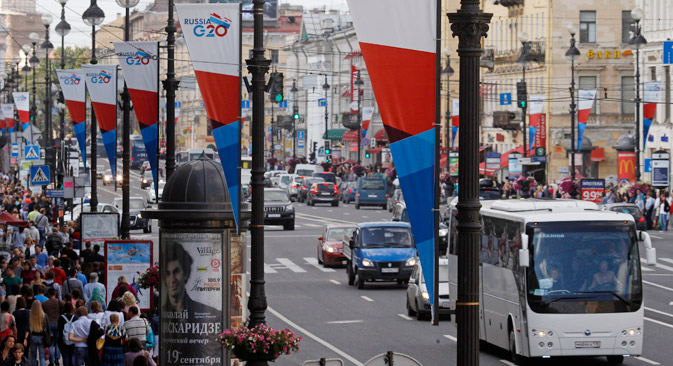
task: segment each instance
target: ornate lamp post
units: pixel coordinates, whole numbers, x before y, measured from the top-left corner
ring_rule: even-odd
[[[29,65],[29,55],[32,48],[30,44],[25,44],[21,47],[24,52],[25,56],[25,63],[21,71],[24,76],[24,91],[28,91],[28,74],[29,76],[31,72],[31,68]]]
[[[45,27],[45,41],[41,44],[41,48],[45,50],[46,57],[45,58],[45,71],[45,106],[44,106],[46,134],[45,145],[45,149],[47,152],[47,165],[50,166],[50,175],[53,176],[55,172],[55,156],[53,135],[52,128],[52,117],[51,110],[52,106],[51,99],[51,74],[49,54],[54,47],[49,38],[49,29],[53,18],[49,13],[41,15],[41,19],[42,23]]]
[[[635,98],[636,120],[636,168],[635,175],[636,181],[639,181],[641,176],[640,167],[640,148],[641,144],[640,133],[640,113],[641,115],[640,106],[641,102],[640,95],[640,72],[639,51],[641,47],[647,44],[647,41],[641,33],[642,27],[641,29],[640,21],[643,16],[643,10],[638,7],[631,10],[631,16],[634,21],[633,32],[633,37],[629,40],[629,44],[636,50],[636,69],[635,80],[636,94]]]
[[[91,212],[96,212],[98,203],[97,192],[97,129],[96,117],[92,108],[91,115],[90,134],[91,146],[90,163],[91,197],[90,202]],[[99,25],[104,21],[105,15],[102,9],[98,7],[95,0],[91,0],[90,7],[82,14],[82,18],[85,24],[91,26],[92,34],[92,47],[90,64],[97,64],[96,54],[95,27]]]
[[[447,156],[446,163],[446,167],[447,175],[450,171],[450,161],[449,157],[450,151],[450,143],[451,119],[451,115],[450,110],[451,104],[450,91],[449,87],[450,79],[455,73],[450,64],[450,59],[451,51],[449,47],[444,48],[444,52],[447,57],[447,63],[445,69],[442,70],[442,74],[447,75],[447,81],[446,85],[447,87],[446,110],[446,152]]]
[[[67,158],[65,148],[65,103],[62,91],[59,95],[58,104],[60,128],[59,138],[60,142],[60,163],[58,171],[58,184],[60,187],[63,183],[63,178],[66,174],[66,166]],[[60,68],[65,70],[65,52],[64,37],[70,32],[71,27],[65,19],[65,6],[68,0],[58,0],[62,7],[60,22],[56,25],[55,30],[57,34],[61,37],[61,57]],[[61,226],[63,219],[61,216]]]
[[[166,31],[167,35],[166,46],[167,44],[167,66],[166,79],[164,82],[164,88],[166,92],[166,159],[165,167],[166,171],[166,181],[170,177],[175,169],[175,96],[179,83],[175,78],[175,35],[176,29],[173,16],[174,0],[168,0],[168,15]]]
[[[570,23],[567,28],[571,36],[570,47],[565,54],[566,58],[571,61],[571,72],[570,95],[571,99],[570,106],[571,132],[571,180],[575,181],[576,170],[575,165],[575,145],[576,115],[575,92],[575,61],[580,57],[580,52],[575,45],[576,41],[574,36],[577,32],[577,28],[574,23]]]
[[[123,150],[122,157],[123,164],[122,181],[122,200],[121,235],[122,239],[128,239],[130,235],[129,232],[129,211],[130,189],[129,185],[130,165],[130,96],[125,81],[121,95],[123,108],[122,137]],[[118,6],[125,8],[124,33],[124,42],[130,41],[130,33],[129,16],[130,8],[135,7],[139,2],[139,0],[115,0]]]
[[[525,75],[526,67],[528,59],[528,34],[525,32],[520,32],[518,36],[519,40],[522,45],[521,54],[518,61],[522,66],[522,80],[520,86],[521,90],[520,94],[523,99],[518,102],[519,106],[522,110],[522,114],[523,144],[523,157],[526,157],[528,153],[527,140],[526,122],[527,102],[527,87],[525,79]],[[530,143],[532,144],[532,140]]]
[[[296,159],[296,145],[297,141],[296,124],[299,117],[299,108],[297,104],[297,94],[298,90],[296,86],[296,80],[293,79],[293,82],[291,90],[293,101],[293,131],[292,129],[293,137],[293,158]]]
[[[327,100],[328,98],[328,92],[330,88],[330,86],[327,81],[327,75],[325,75],[325,81],[322,87],[325,93],[325,111],[324,115],[325,121],[325,127],[324,138],[325,142],[324,144],[325,148],[327,146],[328,136],[328,115],[329,117]]]
[[[358,166],[361,166],[361,141],[362,129],[361,131],[362,125],[362,101],[364,89],[364,83],[361,77],[360,71],[358,71],[357,78],[354,83],[356,87],[358,94],[358,123],[357,144],[358,142],[357,150],[357,154],[358,154],[357,158]]]
[[[29,39],[31,40],[33,53],[29,61],[33,74],[32,87],[32,91],[33,97],[31,101],[31,107],[30,111],[31,123],[35,122],[37,112],[36,107],[36,100],[37,96],[36,91],[36,69],[40,62],[39,58],[36,55],[36,44],[39,39],[39,34],[33,32],[29,34]],[[31,144],[33,144],[32,135],[31,131]]]

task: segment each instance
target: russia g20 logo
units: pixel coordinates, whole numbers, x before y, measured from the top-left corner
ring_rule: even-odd
[[[142,49],[138,48],[135,54],[126,58],[126,63],[129,65],[145,65],[149,64],[150,60],[156,60],[158,57]]]
[[[222,37],[226,36],[232,21],[226,17],[222,17],[215,13],[211,13],[209,19],[201,18],[189,18],[184,21],[185,25],[194,25],[193,32],[196,37]]]
[[[80,83],[81,79],[74,74],[70,76],[63,78],[63,84],[66,85],[77,85]]]
[[[112,76],[108,74],[104,71],[101,71],[101,72],[92,76],[91,77],[91,82],[95,84],[107,84],[111,81]]]
[[[27,100],[27,97],[24,95],[20,95],[16,97],[15,96],[15,100],[18,102],[23,102]]]

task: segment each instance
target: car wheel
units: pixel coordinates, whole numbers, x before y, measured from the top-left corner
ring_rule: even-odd
[[[283,224],[284,231],[285,230],[290,230],[290,231],[294,230],[294,221],[291,221],[293,222]]]
[[[514,330],[510,330],[509,335],[509,342],[510,360],[516,365],[522,365],[526,362],[525,361],[524,357],[518,354],[517,354],[516,350],[515,339],[515,335]]]
[[[419,306],[417,300],[415,301],[416,309],[416,319],[418,320],[422,320],[425,318],[425,314],[422,312],[421,311]]]
[[[388,208],[387,207],[388,205],[387,204],[383,204],[382,207],[383,210],[387,210]]]
[[[411,307],[408,297],[407,298],[406,305],[407,311],[407,315],[411,317],[416,315],[416,313]]]
[[[622,364],[624,360],[624,356],[620,355],[616,356],[607,356],[607,360],[609,364],[620,365]]]
[[[337,207],[339,206],[339,202],[337,201],[333,201],[332,203],[332,207]]]
[[[360,289],[364,289],[365,281],[362,277],[362,276],[358,274],[357,279],[357,288]]]
[[[353,286],[355,282],[355,276],[353,272],[351,262],[349,261],[347,261],[347,268],[348,284],[349,286]]]
[[[357,203],[356,202],[355,207],[356,209],[360,209],[360,205]]]
[[[408,280],[398,279],[397,282],[398,285],[404,285],[408,284]]]

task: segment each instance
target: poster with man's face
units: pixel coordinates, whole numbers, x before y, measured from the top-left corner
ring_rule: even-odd
[[[203,366],[220,364],[224,361],[222,349],[215,339],[224,329],[225,314],[222,306],[227,286],[221,286],[227,277],[224,272],[228,269],[223,264],[229,259],[223,258],[223,250],[224,246],[222,233],[165,233],[161,234],[161,266],[162,270],[161,297],[161,358],[169,363],[190,366]]]

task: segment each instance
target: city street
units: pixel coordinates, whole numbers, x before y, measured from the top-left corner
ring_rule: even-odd
[[[361,290],[347,285],[345,268],[323,268],[316,260],[317,239],[326,224],[353,223],[390,220],[392,214],[378,208],[355,209],[353,204],[331,207],[327,205],[312,207],[294,202],[297,213],[295,231],[283,231],[281,226],[267,226],[265,232],[265,273],[268,308],[266,313],[268,325],[277,328],[290,328],[303,337],[301,352],[279,358],[276,365],[300,365],[305,361],[322,357],[342,359],[346,365],[361,365],[374,356],[390,350],[410,355],[425,365],[437,365],[454,364],[456,356],[456,330],[447,319],[442,319],[439,326],[433,326],[427,321],[419,321],[406,315],[404,287],[393,284],[378,283]],[[658,264],[655,268],[643,267],[643,283],[645,291],[645,342],[642,358],[624,360],[624,365],[666,365],[670,356],[669,340],[673,338],[673,247],[669,246],[673,239],[673,232],[650,231],[653,243],[657,250]],[[481,365],[511,365],[504,350],[482,346]],[[122,192],[109,187],[99,187],[100,202],[110,202]],[[131,237],[158,240],[158,227],[155,221],[151,235],[134,230]],[[136,182],[137,171],[132,171],[131,196],[144,193]],[[605,358],[583,359],[584,364],[606,364]],[[566,364],[568,359],[552,359],[540,364],[557,365]],[[155,256],[159,247],[155,245]]]

